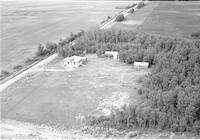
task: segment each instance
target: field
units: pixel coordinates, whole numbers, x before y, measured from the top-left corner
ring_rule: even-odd
[[[56,59],[42,68],[39,68],[15,83],[1,93],[1,115],[3,119],[8,119],[20,121],[30,122],[38,124],[43,124],[69,128],[74,128],[81,125],[81,120],[83,120],[86,115],[96,115],[109,113],[109,107],[116,107],[130,102],[135,103],[139,103],[137,91],[139,87],[137,80],[141,77],[148,73],[148,71],[135,71],[131,65],[127,65],[118,61],[115,61],[111,59],[99,58],[95,55],[88,55],[88,63],[74,71],[64,71],[62,59]]]
[[[54,1],[47,2],[43,1],[38,2],[28,1],[30,2],[22,1],[3,1],[0,3],[1,9],[1,29],[0,34],[1,44],[0,53],[1,57],[0,62],[0,70],[11,70],[13,66],[23,63],[27,58],[31,58],[35,53],[39,43],[44,43],[48,41],[54,41],[58,40],[62,37],[68,36],[70,32],[77,32],[81,30],[81,29],[85,30],[91,27],[96,26],[109,15],[111,16],[116,14],[120,10],[118,10],[113,7],[121,5],[127,5],[133,2],[129,1],[62,1],[58,2]]]
[[[200,2],[149,2],[146,6],[141,9],[140,9],[128,17],[127,16],[127,20],[123,22],[116,25],[117,28],[136,30],[141,32],[145,32],[153,34],[157,34],[167,36],[181,37],[190,38],[191,33],[195,32],[200,29]]]

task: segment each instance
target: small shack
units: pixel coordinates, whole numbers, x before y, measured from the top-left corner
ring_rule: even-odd
[[[118,59],[118,51],[105,51],[105,55],[112,56],[114,60],[115,59]]]
[[[149,66],[149,62],[138,62],[134,61],[134,65],[133,63],[134,68],[145,69],[147,69]]]
[[[85,57],[75,56],[71,56],[73,57],[68,57],[64,59],[64,66],[67,68],[76,68],[83,64],[87,62],[87,58]]]

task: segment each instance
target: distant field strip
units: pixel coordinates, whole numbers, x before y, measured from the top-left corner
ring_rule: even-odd
[[[146,7],[145,5],[144,7],[139,9],[135,12],[133,14],[127,15],[126,20],[122,22],[119,22],[114,25],[114,28],[124,29],[131,30],[136,30],[139,26],[143,24],[144,22],[148,17],[154,9],[155,8],[159,5],[158,4],[157,2],[150,2],[146,3]]]
[[[117,22],[115,20],[117,16],[114,16],[113,18],[106,23],[101,27],[99,28],[102,29],[106,29],[110,28],[116,24]],[[137,7],[136,9],[137,5],[133,7],[128,9],[121,13],[122,15],[123,13],[124,17],[126,17],[130,15],[130,14],[132,14],[127,12],[131,9],[134,9],[136,12]],[[135,3],[136,3],[136,2],[135,1]]]

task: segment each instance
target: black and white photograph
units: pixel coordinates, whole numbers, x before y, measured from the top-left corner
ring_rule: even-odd
[[[84,139],[200,139],[200,0],[93,0],[0,0],[0,128],[0,139],[43,139],[47,140]]]

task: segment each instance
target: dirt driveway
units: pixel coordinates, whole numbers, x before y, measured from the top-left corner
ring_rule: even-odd
[[[81,125],[81,121],[85,115],[102,113],[101,103],[113,97],[117,100],[126,97],[123,101],[128,104],[129,96],[134,95],[135,99],[131,99],[133,103],[138,101],[138,96],[136,90],[138,85],[136,83],[137,79],[149,72],[147,71],[134,71],[132,66],[119,62],[119,61],[106,58],[99,58],[95,55],[88,55],[89,62],[85,65],[73,71],[36,71],[29,74],[12,85],[1,93],[1,118],[29,122],[39,124],[43,124],[69,128],[75,128]],[[45,69],[51,68],[52,69],[63,69],[62,63],[62,59],[58,59],[45,66]]]

